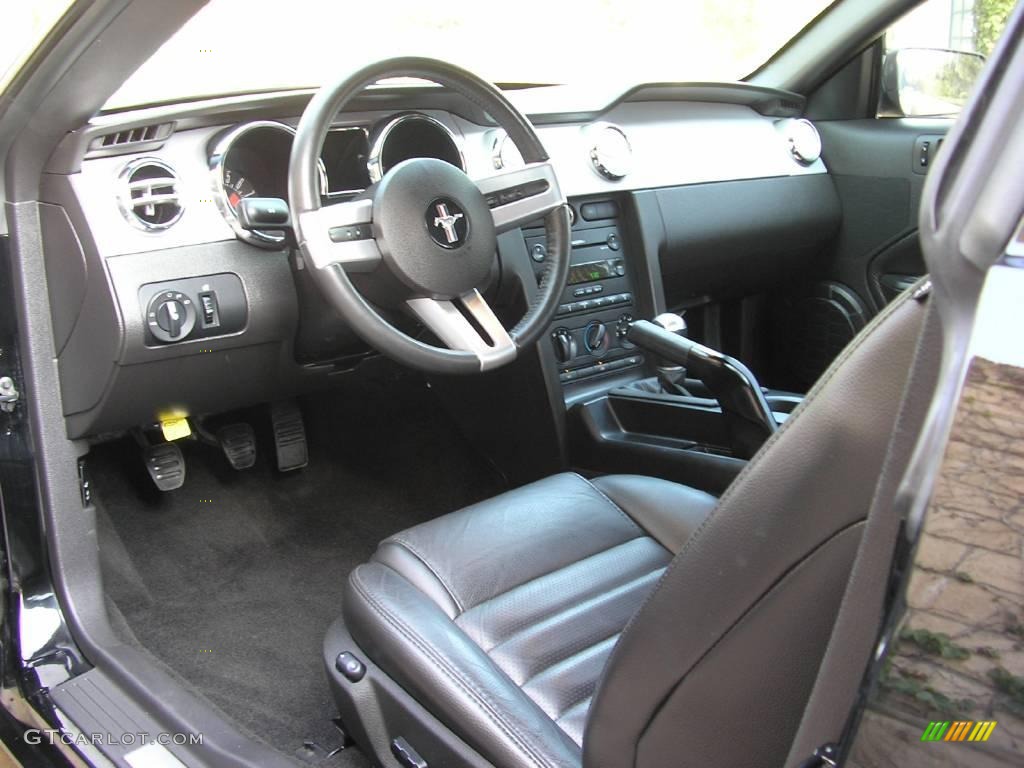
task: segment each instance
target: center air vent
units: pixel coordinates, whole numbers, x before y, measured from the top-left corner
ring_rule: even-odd
[[[144,230],[153,231],[166,229],[179,220],[183,213],[177,189],[178,179],[172,168],[161,161],[153,158],[144,158],[133,161],[125,166],[119,177],[118,203],[122,213],[131,224]]]

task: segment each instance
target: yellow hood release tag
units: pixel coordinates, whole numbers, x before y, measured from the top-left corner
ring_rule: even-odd
[[[174,441],[191,436],[191,430],[187,417],[176,418],[167,419],[161,420],[161,428],[164,438],[168,441]]]

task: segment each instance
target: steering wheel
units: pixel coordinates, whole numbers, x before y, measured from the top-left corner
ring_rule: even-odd
[[[290,158],[289,190],[292,224],[300,252],[326,297],[361,338],[383,353],[414,368],[435,373],[480,373],[512,362],[520,350],[536,342],[555,313],[569,267],[570,231],[567,205],[546,152],[528,120],[494,86],[466,71],[441,61],[411,57],[386,60],[363,68],[332,85],[322,87],[310,101],[298,125]],[[480,106],[506,131],[526,162],[524,167],[472,181],[459,169],[439,159],[415,158],[399,163],[361,196],[348,202],[321,206],[317,164],[326,135],[340,109],[372,83],[394,77],[411,77],[442,84]],[[547,236],[546,270],[522,320],[508,332],[478,290],[492,272],[497,256],[497,235],[543,217]],[[448,347],[428,345],[404,333],[381,316],[354,285],[348,273],[366,273],[361,279],[385,282],[395,305],[409,310]]]

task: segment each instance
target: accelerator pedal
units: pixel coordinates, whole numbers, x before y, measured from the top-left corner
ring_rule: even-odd
[[[308,463],[308,452],[305,428],[301,412],[294,401],[279,401],[271,406],[271,414],[278,468],[282,473],[306,467]]]
[[[251,468],[255,464],[256,456],[256,442],[254,430],[249,423],[240,422],[225,426],[217,431],[217,439],[230,465],[236,470],[243,470]]]
[[[179,489],[184,483],[186,475],[186,467],[184,458],[180,448],[176,443],[169,442],[146,446],[143,450],[143,459],[148,472],[154,483],[160,491],[167,492]]]

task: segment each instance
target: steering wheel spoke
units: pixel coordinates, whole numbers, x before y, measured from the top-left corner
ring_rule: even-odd
[[[494,219],[495,230],[499,234],[540,218],[566,202],[558,184],[554,169],[550,162],[529,163],[524,167],[476,180],[476,184],[482,193]]]
[[[362,272],[373,270],[381,260],[381,254],[372,232],[373,202],[367,198],[353,201],[338,203],[299,213],[303,232],[314,267],[321,269],[337,264],[349,271]]]
[[[482,370],[489,370],[509,362],[515,358],[517,353],[516,345],[489,305],[477,290],[473,290],[452,301],[423,298],[410,299],[406,302],[409,308],[429,329],[451,349],[470,352],[477,356]]]

